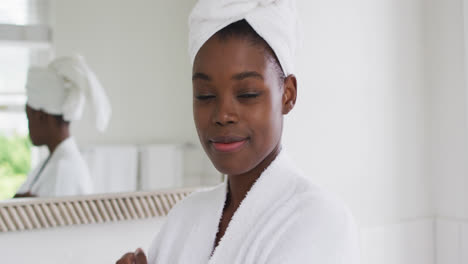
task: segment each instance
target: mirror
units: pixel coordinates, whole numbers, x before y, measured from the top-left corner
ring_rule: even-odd
[[[199,144],[192,118],[191,67],[187,52],[188,14],[195,1],[103,1],[91,2],[53,0],[19,1],[7,1],[0,9],[0,32],[22,31],[37,33],[15,40],[15,34],[0,34],[0,61],[9,63],[0,63],[0,166],[0,199],[8,199],[34,168],[39,166],[48,155],[47,149],[33,147],[28,138],[28,125],[24,109],[26,73],[29,66],[34,65],[44,66],[55,57],[81,54],[98,77],[108,96],[112,107],[112,116],[107,130],[102,134],[95,129],[94,114],[88,102],[82,120],[71,122],[71,132],[89,169],[93,185],[93,194],[122,192],[145,191],[216,184],[221,181],[221,176],[212,166]]]

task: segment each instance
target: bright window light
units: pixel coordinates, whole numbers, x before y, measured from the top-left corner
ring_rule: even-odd
[[[23,25],[28,24],[28,0],[1,0],[0,9],[0,23],[5,24],[10,24]]]

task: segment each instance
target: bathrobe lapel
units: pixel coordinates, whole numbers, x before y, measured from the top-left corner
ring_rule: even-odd
[[[226,263],[226,260],[232,260],[228,263],[248,263],[254,259],[258,259],[259,255],[266,253],[252,248],[265,236],[270,236],[270,233],[275,231],[268,228],[268,223],[271,219],[293,194],[295,190],[295,184],[294,177],[290,177],[296,170],[285,154],[281,153],[263,173],[257,181],[252,187],[233,216],[226,231],[209,262],[210,264],[221,263]]]

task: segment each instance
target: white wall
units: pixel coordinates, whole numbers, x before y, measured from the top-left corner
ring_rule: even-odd
[[[397,222],[401,219],[408,219],[431,216],[431,208],[428,201],[428,188],[424,164],[425,92],[423,84],[423,62],[422,13],[420,0],[360,0],[351,2],[343,0],[319,0],[315,1],[299,1],[305,31],[304,44],[299,55],[299,96],[297,106],[287,121],[284,141],[306,172],[317,182],[340,193],[352,208],[362,225],[370,226]]]
[[[426,78],[428,90],[428,144],[429,148],[428,163],[428,169],[433,185],[433,196],[434,212],[437,219],[436,224],[436,242],[437,251],[436,255],[437,263],[446,264],[460,264],[468,263],[468,152],[467,105],[466,66],[464,60],[465,53],[463,5],[463,0],[428,0],[426,6],[427,40],[426,59]]]
[[[2,263],[59,263],[78,264],[87,263],[91,264],[106,263],[115,263],[124,253],[136,250],[139,246],[146,251],[163,222],[163,219],[147,219],[143,220],[126,221],[115,223],[75,226],[35,231],[9,233],[0,235],[0,250],[2,257]]]
[[[79,52],[87,58],[89,64],[99,77],[110,98],[113,109],[113,116],[106,134],[101,135],[96,132],[93,125],[92,112],[88,111],[86,121],[75,123],[74,130],[80,143],[151,143],[160,142],[167,143],[198,142],[192,120],[191,95],[191,68],[187,53],[188,26],[187,21],[188,15],[194,1],[160,1],[142,0],[138,1],[110,0],[93,1],[53,0],[51,4],[52,10],[53,46],[58,56]]]
[[[426,101],[426,89],[424,85],[424,13],[422,0],[319,0],[315,1],[299,1],[305,32],[303,46],[299,54],[299,94],[297,106],[287,120],[284,142],[297,161],[314,181],[338,193],[351,208],[361,227],[361,235],[363,263],[434,263],[434,226],[432,207],[430,201],[430,184],[425,161]]]
[[[430,6],[428,3],[428,22],[433,30],[428,33],[428,41],[431,45],[428,50],[427,73],[427,82],[430,94],[428,111],[430,119],[429,125],[431,153],[429,165],[434,182],[435,208],[437,216],[468,219],[468,152],[467,103],[465,78],[462,0],[430,0]]]

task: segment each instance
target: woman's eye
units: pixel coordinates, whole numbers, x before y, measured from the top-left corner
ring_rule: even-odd
[[[240,98],[254,98],[259,96],[259,94],[257,93],[244,93],[246,94],[241,94],[237,96]]]
[[[194,97],[198,100],[206,100],[211,99],[215,97],[214,95],[198,95]]]

